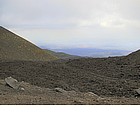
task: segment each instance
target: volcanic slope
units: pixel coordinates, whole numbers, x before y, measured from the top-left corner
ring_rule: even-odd
[[[140,49],[132,53],[127,56],[126,55],[125,61],[127,61],[134,64],[135,63],[136,64],[140,64]]]
[[[30,83],[31,85],[35,85],[43,88],[45,87],[50,89],[58,87],[68,91],[74,90],[79,92],[92,92],[100,96],[113,97],[117,96],[118,97],[133,97],[137,96],[135,89],[140,88],[140,65],[131,63],[131,62],[125,60],[127,57],[115,57],[113,58],[83,58],[72,60],[66,60],[47,62],[29,62],[25,61],[13,62],[0,62],[0,78],[3,79],[6,77],[11,76],[19,81],[24,81]]]
[[[15,60],[34,61],[48,61],[57,59],[57,57],[53,55],[48,52],[43,50],[35,45],[19,36],[4,28],[0,26],[0,60],[4,60],[8,61]]]

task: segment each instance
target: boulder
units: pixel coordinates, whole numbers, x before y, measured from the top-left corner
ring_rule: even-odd
[[[138,89],[134,90],[139,94],[140,94],[140,88]]]
[[[14,89],[19,89],[20,83],[15,79],[11,77],[9,77],[5,78],[5,80],[6,84],[13,88]]]
[[[92,96],[92,97],[99,98],[100,98],[98,95],[92,92],[88,92],[88,94]]]
[[[56,93],[57,92],[64,93],[67,91],[61,88],[55,88]]]

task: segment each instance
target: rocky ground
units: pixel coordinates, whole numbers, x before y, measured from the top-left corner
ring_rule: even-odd
[[[30,85],[29,83],[23,82],[20,83],[20,88],[17,90],[12,88],[8,86],[4,80],[0,80],[0,104],[15,105],[19,104],[20,105],[25,105],[23,104],[32,105],[76,105],[109,105],[114,104],[118,105],[123,104],[140,104],[140,98],[136,98],[130,97],[131,98],[121,97],[111,97],[99,96],[91,92],[85,92],[67,91],[60,88],[56,88],[52,89],[48,88],[44,88],[36,86]]]
[[[11,76],[19,81],[25,81],[25,91],[16,91],[9,87],[5,86],[4,82],[1,82],[0,89],[0,104],[139,104],[139,96],[135,89],[140,88],[140,66],[139,62],[130,63],[130,60],[125,57],[116,57],[112,58],[84,58],[72,60],[62,60],[50,62],[42,62],[20,61],[14,61],[10,62],[0,61],[0,79],[3,80],[7,77]],[[54,90],[57,88],[63,89],[66,92],[61,92]],[[93,97],[93,94],[100,97],[100,98]]]

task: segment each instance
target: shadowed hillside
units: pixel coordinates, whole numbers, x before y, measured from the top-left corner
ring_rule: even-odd
[[[4,28],[0,26],[0,60],[17,60],[34,61],[48,61],[57,59],[58,58],[54,56],[48,52],[43,50],[30,42],[11,32]]]

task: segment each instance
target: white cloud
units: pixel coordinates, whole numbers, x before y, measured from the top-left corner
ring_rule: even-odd
[[[139,42],[140,30],[140,1],[138,0],[78,0],[0,0],[0,21],[1,25],[12,29],[16,32],[36,43],[48,43],[46,42],[53,43],[74,43],[78,42],[85,43],[91,42],[89,43],[97,44],[101,42],[113,42],[112,44],[124,42],[131,42],[131,46],[128,46],[129,49],[135,46],[135,42]]]

